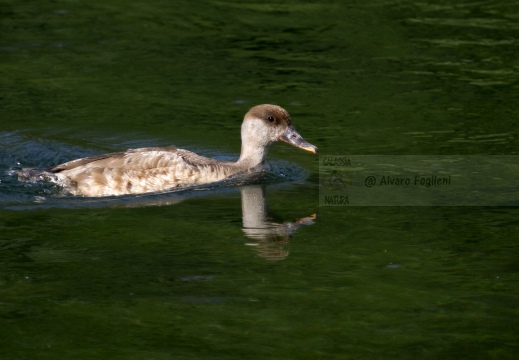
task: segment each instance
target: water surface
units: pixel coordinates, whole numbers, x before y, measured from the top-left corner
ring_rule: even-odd
[[[0,355],[6,359],[106,358],[117,359],[291,358],[295,359],[444,358],[512,359],[518,351],[518,210],[514,207],[319,207],[318,157],[280,143],[268,153],[277,175],[262,182],[263,188],[221,187],[183,193],[100,199],[62,197],[51,187],[19,183],[8,171],[21,167],[48,167],[79,157],[143,146],[176,145],[210,157],[237,158],[239,151],[239,127],[246,110],[259,103],[276,103],[288,109],[299,132],[323,154],[398,155],[518,155],[517,123],[519,7],[510,1],[419,1],[310,2],[166,1],[124,3],[112,0],[98,4],[64,1],[3,1],[0,7],[0,292]],[[259,209],[252,227],[245,209]],[[249,191],[264,202],[247,203]]]

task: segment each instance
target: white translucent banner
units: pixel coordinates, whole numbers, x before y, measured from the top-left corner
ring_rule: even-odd
[[[519,206],[519,156],[494,156],[476,155],[462,156],[456,155],[442,156],[350,155],[322,155],[319,160],[320,181],[319,202],[320,206]]]

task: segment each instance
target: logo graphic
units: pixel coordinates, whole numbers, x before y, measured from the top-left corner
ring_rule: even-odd
[[[351,185],[351,179],[345,178],[343,174],[338,170],[334,170],[325,176],[323,180],[322,184],[328,191],[333,192],[340,192],[344,190],[347,186],[348,181]]]

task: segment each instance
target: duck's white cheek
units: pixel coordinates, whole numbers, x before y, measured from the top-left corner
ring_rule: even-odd
[[[283,132],[279,127],[270,127],[268,133],[269,143],[271,143],[279,140],[279,138]]]
[[[286,129],[287,128],[283,128],[279,127],[277,128],[276,129],[276,134],[275,136],[276,140],[280,140],[279,139],[284,133]]]

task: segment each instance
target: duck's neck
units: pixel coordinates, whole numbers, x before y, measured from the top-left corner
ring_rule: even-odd
[[[261,133],[260,129],[256,129],[257,124],[253,122],[249,122],[245,121],[242,125],[241,132],[241,136],[242,144],[240,157],[236,165],[243,168],[250,168],[255,167],[264,163],[269,148],[271,144],[270,140],[258,138],[255,134]]]
[[[250,143],[242,142],[241,152],[240,157],[236,164],[241,167],[247,168],[251,168],[259,165],[264,163],[268,152],[269,145],[258,146]]]

